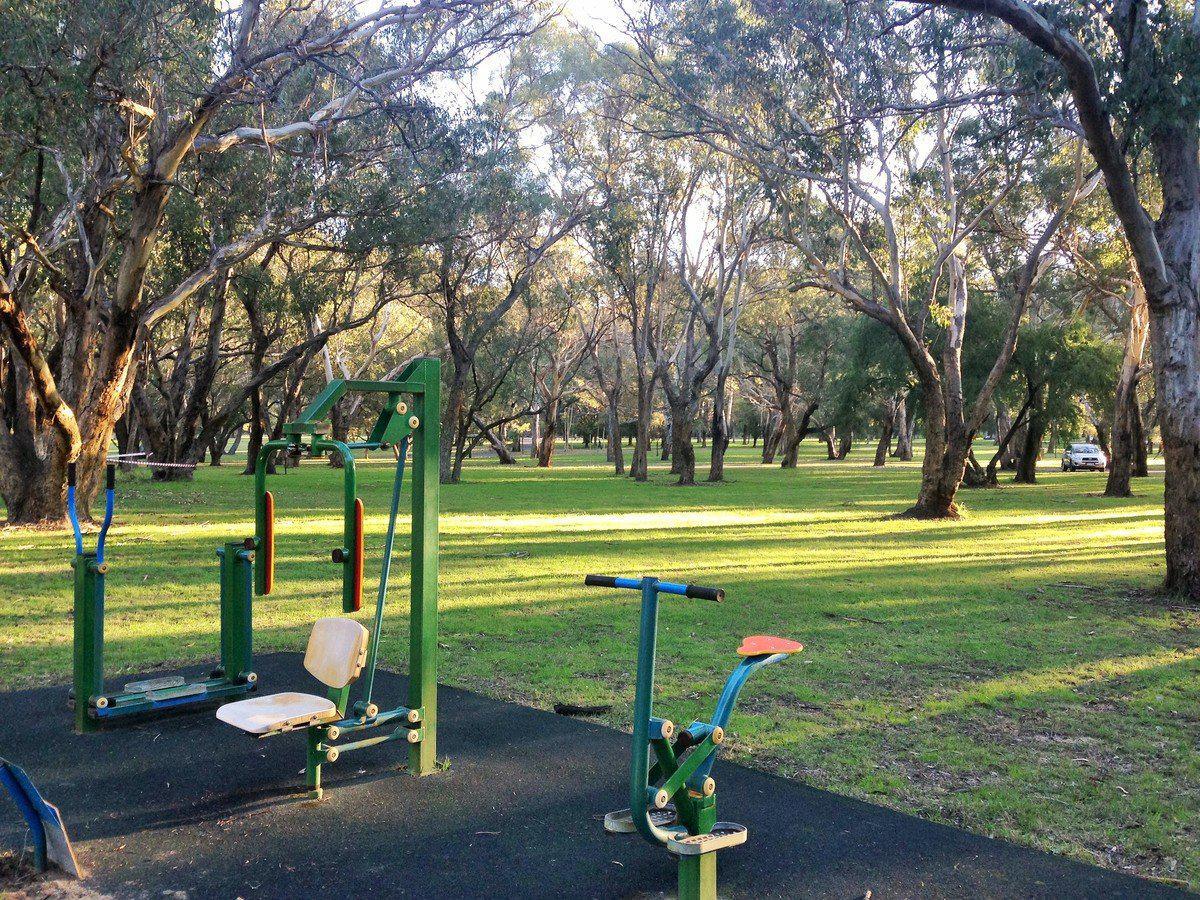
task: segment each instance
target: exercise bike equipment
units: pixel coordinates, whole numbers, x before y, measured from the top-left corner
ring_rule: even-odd
[[[630,774],[630,808],[606,814],[603,827],[611,833],[639,833],[649,843],[664,847],[678,858],[679,897],[683,900],[716,900],[716,851],[744,843],[749,835],[744,825],[716,820],[716,783],[710,774],[740,692],[754,671],[804,649],[797,641],[758,634],[744,639],[736,652],[742,658],[729,675],[709,722],[694,722],[682,730],[652,714],[659,594],[723,601],[725,593],[722,589],[642,578],[587,575],[585,585],[639,590],[642,596]],[[651,767],[651,749],[656,759]]]

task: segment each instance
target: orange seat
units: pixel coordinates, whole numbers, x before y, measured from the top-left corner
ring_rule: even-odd
[[[737,650],[738,655],[745,657],[779,654],[790,654],[803,650],[803,644],[792,640],[773,636],[756,635],[743,638],[742,643]]]

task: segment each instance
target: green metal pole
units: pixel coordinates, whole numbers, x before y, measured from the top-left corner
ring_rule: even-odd
[[[240,682],[249,674],[252,663],[252,612],[253,578],[252,563],[256,555],[247,549],[242,542],[229,542],[217,551],[220,561],[221,665],[225,678],[232,682]]]
[[[710,852],[697,855],[679,857],[678,878],[678,888],[679,900],[716,900],[717,896],[716,886],[717,880],[716,852]]]
[[[264,550],[264,543],[266,536],[266,466],[271,454],[276,450],[286,449],[291,443],[284,439],[277,439],[266,442],[259,451],[255,464],[255,529],[256,545],[260,551]],[[263,551],[257,558],[255,566],[255,592],[261,596],[266,594],[266,585],[267,573],[266,566],[267,554]]]
[[[634,825],[646,840],[655,844],[665,844],[665,840],[648,817],[649,738],[649,728],[652,712],[658,609],[656,582],[653,578],[647,577],[642,580],[642,596],[633,719],[632,754],[630,773],[630,808]]]
[[[91,697],[103,694],[103,578],[94,553],[84,553],[75,556],[72,564],[74,569],[74,662],[75,730],[79,733],[93,732],[99,729],[98,723],[89,715]]]
[[[422,776],[433,771],[436,764],[437,692],[437,616],[439,553],[438,515],[439,509],[440,361],[426,358],[419,363],[413,379],[423,383],[423,393],[414,396],[414,414],[418,421],[412,435],[413,456],[412,489],[412,542],[409,678],[409,707],[422,709],[422,741],[409,746],[409,771]]]
[[[355,610],[354,567],[355,569],[354,548],[356,531],[355,520],[355,504],[357,497],[355,459],[353,453],[343,442],[318,438],[313,440],[312,445],[314,452],[332,451],[339,454],[343,462],[343,498],[344,504],[343,563],[343,611],[349,613]]]

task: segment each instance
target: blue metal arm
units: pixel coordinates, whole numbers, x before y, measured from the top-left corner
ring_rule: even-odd
[[[67,501],[68,515],[73,529],[76,555],[83,555],[83,548],[82,533],[77,514],[76,503],[76,463],[68,463],[68,476]]]
[[[715,709],[711,725],[725,729],[736,704],[739,694],[751,675],[762,667],[787,658],[787,654],[775,654],[747,657],[741,660],[728,677]],[[710,774],[716,758],[715,751],[695,772],[689,780],[690,785],[701,785]]]
[[[99,534],[97,544],[97,564],[103,563],[106,537],[113,518],[115,503],[115,465],[109,464],[106,471],[106,491],[105,514]]]

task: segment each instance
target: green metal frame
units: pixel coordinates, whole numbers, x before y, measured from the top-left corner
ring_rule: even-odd
[[[336,722],[307,728],[306,782],[310,797],[320,799],[322,764],[335,761],[345,752],[399,739],[409,743],[408,771],[425,776],[436,767],[437,701],[437,627],[440,392],[440,361],[426,357],[412,362],[397,381],[340,380],[331,382],[297,418],[283,427],[284,438],[264,443],[255,463],[255,514],[256,524],[255,591],[260,595],[268,593],[268,572],[274,549],[265,547],[270,527],[267,508],[267,466],[271,453],[279,451],[319,457],[336,452],[343,463],[344,547],[334,549],[333,559],[343,567],[343,612],[355,610],[354,553],[357,482],[354,450],[401,446],[402,453],[412,443],[409,686],[408,705],[381,711],[371,700],[387,576],[384,568],[364,678],[364,696],[352,704],[350,687],[329,691],[340,717]],[[328,439],[327,416],[335,403],[349,393],[385,394],[383,408],[366,441],[345,442]],[[338,739],[390,724],[398,726],[389,733],[335,744]],[[398,502],[400,468],[393,503]]]
[[[712,844],[689,842],[690,837],[710,836],[727,826],[744,841],[746,831],[735,823],[718,823],[716,782],[709,776],[739,694],[753,671],[786,658],[796,648],[744,655],[727,679],[710,722],[696,721],[675,735],[673,725],[653,714],[655,667],[660,593],[720,600],[725,592],[718,589],[660,581],[652,577],[635,578],[588,575],[584,584],[639,590],[642,596],[635,686],[629,790],[630,810],[611,813],[605,817],[606,830],[635,831],[650,843],[671,849],[678,859],[679,900],[717,900],[717,850],[737,843],[722,843],[723,834],[716,834]],[[675,813],[666,819],[652,815],[673,803]]]
[[[104,688],[104,628],[105,578],[111,563],[99,563],[95,552],[78,553],[74,558],[74,614],[73,693],[75,730],[80,733],[97,731],[103,722],[129,715],[161,712],[214,700],[234,697],[255,690],[258,676],[252,672],[252,553],[243,542],[232,542],[217,550],[220,566],[220,666],[206,678],[183,680],[181,684],[153,687],[154,678],[139,687],[128,685],[124,691],[109,692]]]

